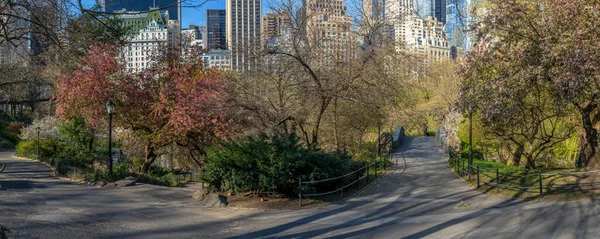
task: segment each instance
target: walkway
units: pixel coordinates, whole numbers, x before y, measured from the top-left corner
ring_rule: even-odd
[[[151,186],[139,186],[128,188],[102,189],[71,183],[56,179],[49,175],[48,168],[39,163],[11,159],[9,153],[0,153],[0,162],[8,164],[0,178],[0,225],[19,232],[8,235],[15,238],[254,238],[496,238],[600,238],[599,218],[600,201],[591,199],[569,202],[522,203],[483,194],[470,188],[450,171],[445,161],[445,155],[438,147],[434,137],[406,137],[394,157],[399,157],[400,167],[382,178],[360,194],[348,200],[312,209],[296,211],[267,211],[232,209],[205,209],[189,199],[191,192],[179,189],[157,189]]]

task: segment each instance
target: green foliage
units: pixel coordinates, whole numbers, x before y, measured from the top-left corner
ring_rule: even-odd
[[[19,142],[16,147],[16,155],[18,156],[31,158],[42,159],[56,158],[60,156],[64,150],[64,145],[60,144],[56,139],[52,138],[45,140],[40,140],[40,156],[37,155],[37,149],[38,147],[37,140],[24,140]]]
[[[163,168],[156,167],[152,167],[149,174],[137,174],[137,182],[158,185],[162,186],[175,187],[179,186],[180,184],[176,179],[175,174],[167,169]]]
[[[294,135],[285,135],[270,137],[261,135],[256,137],[249,137],[232,142],[224,143],[218,148],[209,148],[202,180],[206,182],[214,189],[239,191],[245,189],[258,190],[266,192],[293,193],[297,186],[297,181],[301,176],[303,180],[316,180],[343,175],[359,168],[361,164],[352,160],[347,154],[327,153],[307,148],[299,144],[299,138]]]
[[[18,127],[18,125],[3,123],[5,124],[0,124],[0,147],[5,148],[11,148],[15,146],[20,140],[19,134],[18,132],[21,128]]]

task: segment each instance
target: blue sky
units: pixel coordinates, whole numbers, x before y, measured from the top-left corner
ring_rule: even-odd
[[[206,26],[206,9],[225,9],[226,0],[209,0],[200,7],[182,7],[182,28],[186,28],[191,24],[195,24],[197,25],[201,23]],[[205,0],[184,0],[184,5],[189,6],[194,5],[194,6],[198,5]],[[96,0],[83,0],[84,7],[91,7],[95,4]],[[130,1],[136,1],[132,0]]]
[[[188,24],[193,24],[197,25],[201,23],[202,25],[206,25],[206,9],[225,9],[226,1],[224,0],[210,0],[200,7],[198,8],[182,7],[182,28],[187,28]],[[202,1],[195,0],[194,2],[190,2],[187,4],[184,3],[184,5],[196,5]]]

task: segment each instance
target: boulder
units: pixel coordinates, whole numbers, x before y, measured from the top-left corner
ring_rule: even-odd
[[[136,184],[136,183],[135,179],[131,180],[125,179],[121,180],[119,180],[114,182],[105,184],[102,186],[103,188],[116,187],[124,187],[135,186]]]
[[[192,199],[198,201],[203,201],[205,198],[207,194],[206,190],[202,189],[201,189],[197,191],[192,195]]]
[[[127,179],[126,177],[126,179],[115,181],[116,187],[125,187],[134,186],[136,185],[136,181],[135,178],[131,179]]]
[[[209,193],[209,195],[208,193],[203,201],[205,207],[227,207],[228,204],[227,197],[224,196],[216,193]]]

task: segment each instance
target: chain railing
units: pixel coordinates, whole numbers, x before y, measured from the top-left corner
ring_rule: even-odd
[[[395,158],[395,162],[393,162],[393,149],[398,146],[399,142],[404,135],[404,129],[400,126],[398,126],[393,134],[381,134],[391,136],[391,140],[384,140],[384,148],[388,148],[387,156],[352,172],[340,176],[318,180],[308,181],[302,181],[302,177],[299,178],[298,183],[298,188],[299,206],[303,205],[302,198],[314,197],[330,195],[338,193],[340,194],[340,198],[344,198],[344,190],[348,191],[347,189],[354,185],[358,186],[359,182],[365,181],[365,186],[372,182],[385,173],[388,163],[393,163],[398,167],[398,157]],[[324,185],[324,188],[335,188],[325,192],[315,192],[316,187],[313,185]]]

